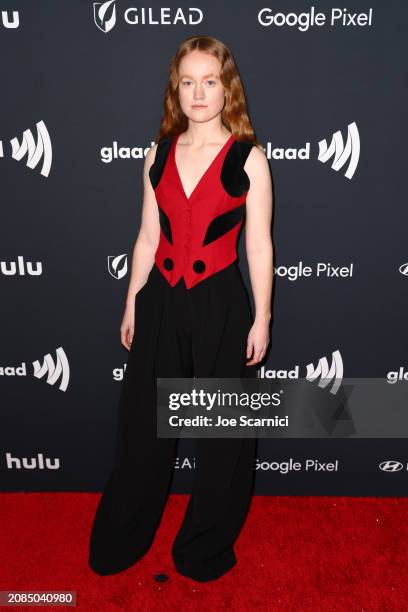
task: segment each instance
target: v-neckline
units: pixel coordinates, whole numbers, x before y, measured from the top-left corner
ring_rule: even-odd
[[[180,133],[176,135],[173,148],[173,160],[176,172],[181,189],[185,198],[189,202],[208,173],[214,164],[226,147],[231,141],[234,137],[232,133],[230,136],[215,156],[196,184],[189,196],[186,194],[181,178],[177,165],[176,158],[176,146],[179,138],[182,133],[181,131]]]

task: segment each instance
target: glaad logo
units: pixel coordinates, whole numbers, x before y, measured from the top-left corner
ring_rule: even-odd
[[[403,263],[399,268],[399,272],[403,275],[408,276],[408,263]]]
[[[395,384],[399,381],[408,381],[408,371],[405,371],[403,366],[401,366],[398,371],[389,371],[386,376],[386,379],[389,384]]]
[[[343,364],[340,352],[337,350],[332,353],[332,361],[330,369],[329,368],[327,358],[325,357],[320,358],[315,369],[312,363],[306,366],[307,371],[306,376],[306,380],[313,381],[319,378],[318,386],[324,388],[333,380],[334,380],[332,388],[331,388],[329,393],[336,394],[340,386],[343,376]]]
[[[360,142],[359,135],[356,123],[354,122],[347,126],[348,132],[348,136],[346,144],[344,145],[342,134],[339,130],[333,134],[329,147],[325,139],[318,142],[319,147],[318,160],[325,164],[333,155],[334,157],[331,167],[336,171],[340,170],[349,158],[349,164],[345,173],[346,178],[351,179],[356,171],[360,153]],[[267,141],[267,145],[263,148],[268,159],[274,159],[278,160],[283,159],[294,160],[292,159],[306,160],[310,160],[310,153],[311,143],[307,142],[303,148],[294,148],[272,147],[271,143]]]
[[[101,147],[101,161],[105,163],[111,163],[113,159],[143,159],[149,150],[155,143],[151,141],[151,147],[138,147],[136,146],[131,148],[126,146],[118,147],[117,141],[113,141],[112,146]]]
[[[9,19],[8,12],[7,10],[2,10],[1,13],[1,17],[2,25],[6,28],[11,29],[15,29],[19,27],[19,12],[17,11],[13,11],[12,16],[12,20]]]
[[[114,381],[119,381],[119,382],[123,380],[125,375],[126,369],[127,364],[125,363],[123,367],[124,368],[120,367],[114,368],[112,372]]]
[[[23,256],[17,256],[17,261],[10,261],[8,262],[4,261],[0,261],[0,273],[5,276],[17,276],[15,275],[23,276],[27,275],[34,276],[38,276],[42,274],[42,263],[38,261],[35,268],[33,262],[29,261],[25,262]]]
[[[312,363],[306,366],[307,372],[305,378],[310,381],[314,381],[319,379],[318,385],[323,388],[334,380],[332,388],[330,391],[333,394],[337,393],[342,381],[343,375],[343,364],[341,355],[339,350],[332,352],[332,364],[329,370],[328,362],[326,357],[321,358],[315,368]],[[292,370],[268,370],[263,366],[259,369],[260,378],[267,378],[281,380],[299,379],[299,365]]]
[[[6,452],[6,459],[7,469],[28,469],[32,470],[39,469],[43,470],[46,469],[55,470],[60,468],[60,463],[59,458],[54,458],[53,462],[46,456],[44,464],[44,457],[42,453],[37,453],[37,457],[33,457],[29,458],[23,457],[21,458],[13,457],[10,452]]]
[[[101,2],[93,3],[94,13],[94,21],[97,26],[102,32],[106,33],[113,29],[116,23],[116,11],[115,0],[110,0],[106,2]]]
[[[360,142],[359,135],[356,123],[354,122],[348,125],[347,143],[344,145],[342,134],[339,130],[333,134],[329,147],[325,139],[319,141],[319,151],[318,160],[325,164],[331,157],[334,157],[331,168],[337,171],[340,170],[349,158],[349,164],[344,176],[351,179],[355,173],[359,158],[360,152]]]
[[[388,472],[397,472],[402,470],[404,466],[401,462],[392,460],[386,460],[388,461],[384,461],[379,464],[379,468],[383,471]]]
[[[127,262],[127,257],[126,253],[121,255],[113,256],[108,256],[108,270],[111,275],[116,279],[120,279],[124,277],[127,273],[128,269]]]
[[[61,379],[59,389],[63,391],[67,390],[70,374],[69,363],[65,352],[61,346],[56,351],[57,356],[55,364],[50,352],[45,356],[41,367],[39,360],[33,361],[34,371],[34,376],[37,378],[41,378],[47,374],[47,383],[54,386],[60,377]]]
[[[52,159],[52,150],[50,137],[46,127],[43,121],[39,121],[36,125],[37,129],[37,144],[35,141],[32,133],[30,129],[24,131],[21,145],[16,137],[10,140],[12,151],[11,157],[19,162],[28,153],[26,165],[33,170],[40,162],[42,158],[43,161],[40,173],[44,176],[48,177],[50,171]],[[2,141],[0,139],[0,158],[4,157]]]

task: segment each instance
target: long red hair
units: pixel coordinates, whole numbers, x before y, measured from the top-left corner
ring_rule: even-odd
[[[169,78],[164,97],[164,113],[161,119],[159,133],[154,142],[158,142],[163,138],[186,130],[188,126],[188,119],[181,109],[178,98],[178,74],[180,62],[184,56],[194,50],[210,53],[218,59],[221,65],[220,79],[225,89],[226,99],[221,116],[222,122],[238,141],[247,140],[261,146],[256,137],[248,115],[247,106],[243,87],[236,64],[231,53],[224,43],[214,37],[206,36],[192,36],[183,41],[179,46],[174,56],[171,60],[168,74]]]

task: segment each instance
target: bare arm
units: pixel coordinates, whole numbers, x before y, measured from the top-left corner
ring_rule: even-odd
[[[268,161],[264,152],[258,147],[254,146],[247,159],[244,168],[250,180],[250,187],[246,201],[246,250],[252,289],[255,306],[255,320],[248,337],[247,356],[253,359],[246,365],[252,365],[259,362],[264,357],[269,341],[269,327],[271,316],[271,303],[273,276],[273,245],[271,236],[272,204],[272,183]]]
[[[272,185],[268,161],[263,151],[257,147],[253,147],[244,167],[250,179],[250,189],[247,196],[246,205],[246,250],[256,313],[256,317],[271,317],[271,301],[273,269],[273,245],[271,235],[272,203]]]
[[[128,292],[126,301],[126,305],[133,305],[137,293],[146,282],[154,263],[154,258],[160,238],[160,229],[158,209],[154,191],[150,182],[149,171],[151,166],[154,161],[156,153],[157,145],[155,145],[147,152],[144,164],[143,175],[144,190],[141,223],[137,239],[136,240],[133,252],[130,278]]]

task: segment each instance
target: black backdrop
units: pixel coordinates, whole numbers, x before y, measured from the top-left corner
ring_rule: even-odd
[[[407,106],[406,56],[407,4],[364,0],[340,9],[345,19],[331,21],[335,3],[286,2],[281,4],[204,2],[191,9],[185,2],[167,9],[154,0],[143,8],[123,0],[94,4],[83,0],[4,1],[1,5],[0,38],[2,95],[0,99],[1,245],[1,339],[0,346],[1,398],[0,467],[2,491],[100,491],[113,459],[119,385],[127,357],[119,333],[129,277],[132,251],[140,223],[143,158],[158,129],[169,60],[182,40],[193,34],[209,34],[224,40],[235,56],[245,87],[251,119],[270,161],[274,184],[274,239],[276,272],[273,310],[272,347],[261,376],[296,369],[299,377],[305,377],[308,365],[342,367],[344,376],[387,379],[391,372],[408,371],[406,322],[407,286],[406,126],[403,122]],[[259,441],[255,492],[267,494],[405,495],[408,457],[406,439],[279,439]],[[181,440],[172,491],[189,492],[193,478],[194,456],[191,440]],[[316,274],[319,263],[343,269],[342,275]],[[249,280],[242,233],[238,248],[245,281]],[[321,25],[305,22],[313,11],[322,13]],[[392,472],[381,470],[380,463],[397,461]],[[299,276],[300,266],[311,266],[311,275]],[[323,463],[332,463],[335,469],[317,469]]]

